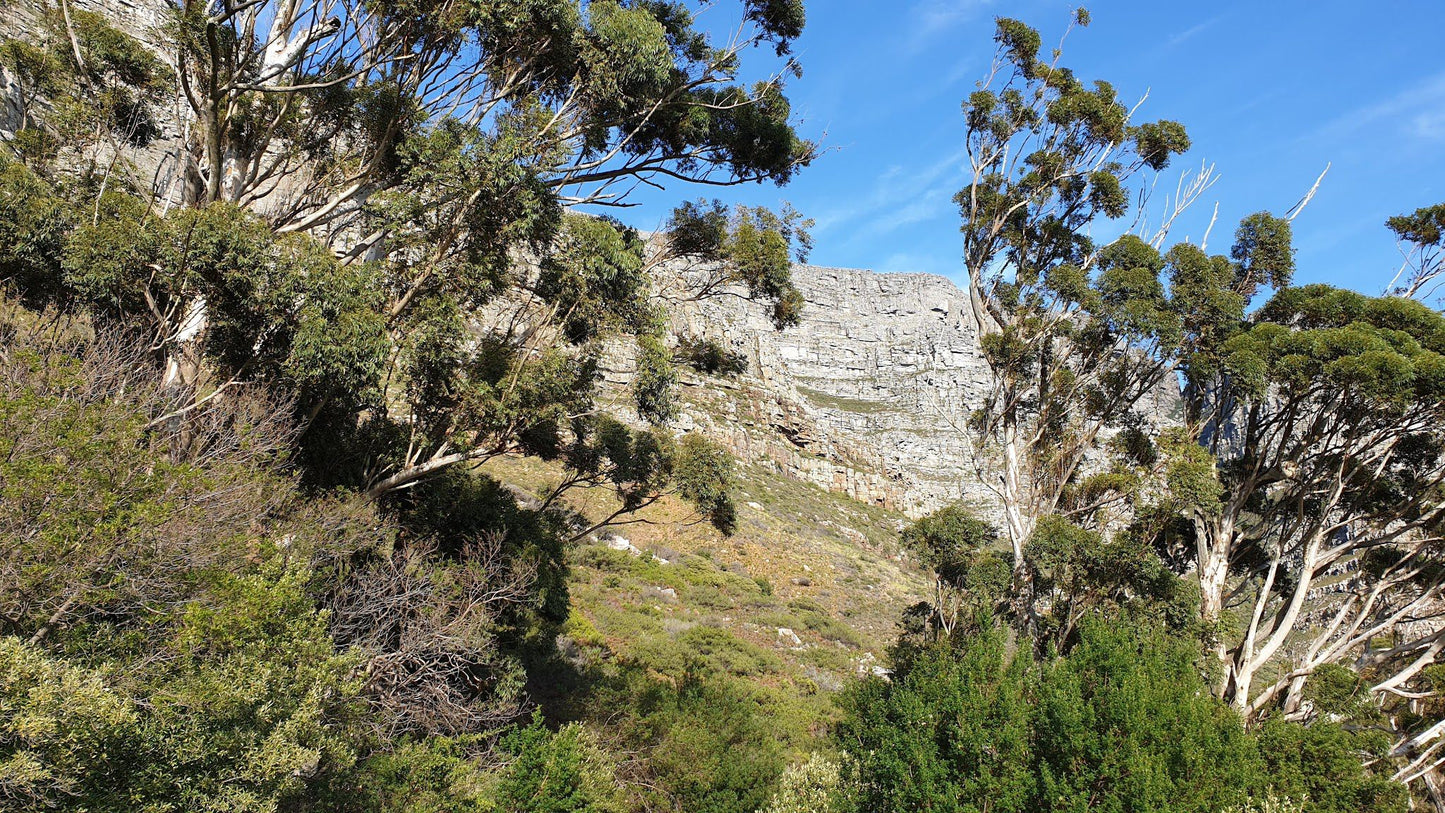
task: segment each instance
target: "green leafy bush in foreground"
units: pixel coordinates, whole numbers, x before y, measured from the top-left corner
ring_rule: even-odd
[[[1172,638],[1147,626],[1093,621],[1083,624],[1079,644],[1065,656],[1036,663],[1012,650],[1005,633],[990,623],[963,640],[929,646],[890,681],[869,678],[844,695],[845,720],[837,728],[837,741],[847,754],[854,809],[862,811],[1198,811],[1206,813],[1282,798],[1298,801],[1305,812],[1404,811],[1408,801],[1404,787],[1366,774],[1358,755],[1374,746],[1369,737],[1320,720],[1308,728],[1280,721],[1249,732],[1230,709],[1210,695],[1197,670],[1198,651],[1190,642]]]

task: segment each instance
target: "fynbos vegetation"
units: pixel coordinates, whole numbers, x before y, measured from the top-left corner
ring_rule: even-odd
[[[136,12],[59,3],[0,7],[0,61],[11,102],[0,157],[0,808],[19,811],[790,811],[1443,811],[1445,596],[1445,317],[1427,303],[1441,279],[1441,206],[1389,219],[1408,261],[1381,297],[1295,280],[1294,210],[1245,217],[1227,254],[1171,237],[1171,226],[1213,182],[1210,167],[1180,186],[1160,226],[1143,229],[1156,177],[1191,146],[1183,124],[1140,120],[1109,82],[1085,82],[1022,21],[997,19],[993,68],[963,105],[969,180],[959,194],[968,303],[986,386],[961,432],[988,503],[960,502],[908,523],[881,505],[850,504],[741,461],[689,417],[688,387],[743,393],[767,360],[673,315],[728,296],[757,308],[763,335],[801,328],[806,300],[791,272],[814,246],[801,213],[705,199],[680,204],[653,234],[620,221],[641,189],[679,191],[791,180],[821,154],[797,129],[786,91],[803,74],[792,52],[806,21],[800,0],[582,0],[146,2]]]

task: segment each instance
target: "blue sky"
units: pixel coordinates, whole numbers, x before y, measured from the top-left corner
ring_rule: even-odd
[[[1440,0],[1268,0],[1196,3],[1101,0],[1089,4],[1094,24],[1069,35],[1063,61],[1083,79],[1108,78],[1130,102],[1149,92],[1139,119],[1173,118],[1187,125],[1195,147],[1172,166],[1161,184],[1172,188],[1181,170],[1213,162],[1221,179],[1172,233],[1171,240],[1198,239],[1217,200],[1220,214],[1209,248],[1226,251],[1238,219],[1261,208],[1283,213],[1303,195],[1328,162],[1332,167],[1317,196],[1295,223],[1300,282],[1326,281],[1373,293],[1384,287],[1401,261],[1393,238],[1382,226],[1386,216],[1445,201],[1445,47],[1445,3]],[[785,188],[679,189],[639,198],[645,205],[617,214],[638,227],[653,229],[673,202],[701,195],[774,206],[786,200],[816,220],[813,264],[958,275],[961,242],[952,195],[965,183],[961,102],[985,73],[993,53],[993,17],[1013,15],[1041,29],[1046,44],[1057,41],[1076,3],[1046,1],[918,0],[890,3],[855,0],[809,0],[807,32],[795,47],[805,73],[789,90],[802,133],[821,140],[830,151]]]

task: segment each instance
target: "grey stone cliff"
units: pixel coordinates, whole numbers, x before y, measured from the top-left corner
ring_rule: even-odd
[[[944,277],[918,274],[883,274],[860,270],[796,266],[793,280],[807,300],[800,325],[775,331],[764,307],[732,295],[672,306],[671,315],[677,333],[716,341],[748,358],[749,372],[732,379],[686,377],[679,428],[700,430],[726,444],[743,460],[765,463],[800,479],[917,517],[963,497],[989,503],[989,493],[977,480],[963,423],[989,386],[966,293]],[[609,381],[619,385],[631,380],[629,354],[620,347],[609,359]]]
[[[736,295],[672,305],[670,314],[676,334],[713,340],[746,357],[749,372],[730,378],[684,375],[677,430],[701,431],[726,445],[743,461],[767,465],[795,478],[916,517],[963,499],[987,516],[997,516],[997,498],[979,476],[996,469],[996,460],[976,460],[965,421],[990,390],[990,374],[982,354],[967,294],[951,281],[935,275],[879,273],[865,270],[794,266],[794,282],[806,300],[800,325],[776,331],[764,307]],[[1152,422],[1163,426],[1178,420],[1180,401],[1168,380],[1140,408]],[[630,349],[618,345],[609,353],[605,367],[618,407],[624,407],[619,388],[631,380]]]

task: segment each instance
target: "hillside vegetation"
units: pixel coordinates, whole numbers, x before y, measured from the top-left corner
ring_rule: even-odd
[[[649,237],[606,215],[642,186],[785,183],[820,155],[795,129],[785,89],[802,74],[790,50],[806,23],[801,0],[735,0],[736,32],[716,37],[697,21],[710,4],[619,0],[179,2],[104,14],[60,4],[2,8],[0,54],[18,114],[0,152],[0,809],[20,811],[425,811],[743,813],[929,811],[1445,811],[1445,667],[1445,316],[1420,300],[1441,277],[1442,206],[1389,220],[1413,264],[1387,296],[1294,283],[1293,211],[1244,218],[1226,255],[1169,240],[1169,225],[1096,243],[1093,227],[1133,216],[1190,136],[1177,121],[1138,122],[1108,82],[1082,82],[1022,21],[997,19],[994,69],[964,105],[970,183],[957,194],[983,393],[958,427],[988,505],[963,501],[913,521],[744,463],[679,415],[679,383],[740,375],[748,363],[727,347],[672,331],[669,304],[725,296],[749,299],[778,331],[796,327],[805,299],[790,274],[812,245],[801,214],[704,200],[683,204]],[[635,351],[626,391],[604,385],[603,364],[618,342]],[[1145,412],[1177,384],[1179,413],[1164,426]]]

